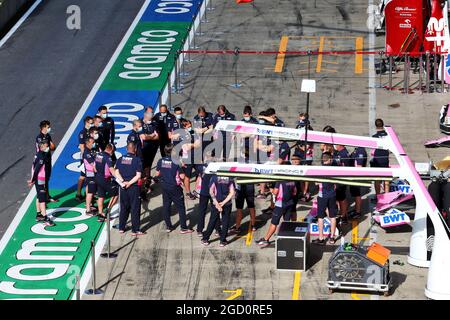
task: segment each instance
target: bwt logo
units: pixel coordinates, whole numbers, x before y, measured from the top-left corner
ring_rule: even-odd
[[[272,135],[273,134],[273,130],[263,129],[261,129],[257,128],[257,133],[262,134]]]
[[[252,171],[256,173],[267,174],[271,174],[273,173],[273,169],[258,169],[256,168]]]

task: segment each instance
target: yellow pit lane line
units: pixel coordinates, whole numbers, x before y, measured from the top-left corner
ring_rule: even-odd
[[[289,38],[288,36],[282,36],[279,47],[279,53],[276,58],[276,62],[274,70],[274,72],[279,73],[280,73],[284,70],[283,69],[285,58],[285,53],[280,53],[282,52],[286,52],[288,42]]]

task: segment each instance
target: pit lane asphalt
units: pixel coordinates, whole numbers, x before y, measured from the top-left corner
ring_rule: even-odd
[[[53,138],[57,145],[60,141],[127,30],[143,4],[145,0],[48,0],[41,3],[33,13],[13,35],[0,50],[0,148],[1,152],[0,171],[0,237],[2,237],[29,191],[26,181],[29,177],[34,153],[34,140],[39,132],[39,121],[47,119],[52,122]],[[69,16],[66,12],[69,5],[78,5],[81,10],[81,30],[69,30],[66,25],[66,21]]]

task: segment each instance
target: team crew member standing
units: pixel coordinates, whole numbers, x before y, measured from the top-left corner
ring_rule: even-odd
[[[145,138],[145,134],[143,132],[143,125],[141,120],[138,119],[133,121],[133,128],[129,135],[128,134],[127,143],[131,142],[135,144],[136,148],[136,152],[135,155],[140,159],[142,164],[144,162],[143,151],[144,142]],[[147,197],[146,190],[140,186],[142,186],[142,180],[138,181],[138,185],[140,188],[140,196],[143,201],[147,201]]]
[[[140,221],[141,201],[139,196],[140,190],[139,186],[137,184],[141,178],[142,170],[142,162],[140,158],[136,156],[136,144],[132,142],[127,142],[127,154],[119,159],[116,164],[115,177],[120,186],[119,192],[120,198],[119,232],[124,234],[127,221],[131,212],[132,236],[140,236],[146,233],[140,230]]]
[[[339,207],[342,218],[342,223],[348,223],[348,202],[346,194],[347,190],[347,185],[337,184],[336,187],[336,199],[339,203]],[[336,145],[335,161],[337,166],[354,167],[354,162],[351,158],[349,153],[345,146],[341,145]]]
[[[212,199],[209,192],[209,186],[210,180],[212,176],[211,174],[206,174],[205,170],[209,163],[212,159],[211,153],[206,151],[205,155],[205,159],[204,164],[200,165],[202,166],[201,174],[199,182],[199,189],[200,187],[199,196],[200,200],[199,201],[199,215],[197,227],[197,234],[199,237],[203,237],[203,233],[205,224],[205,219],[209,204],[212,206]],[[216,228],[216,233],[219,234],[220,228],[220,221],[217,221]]]
[[[27,181],[30,187],[34,185],[36,190],[37,197],[36,198],[36,207],[37,211],[36,216],[36,222],[44,222],[48,226],[52,226],[56,225],[48,218],[46,211],[47,196],[46,185],[46,167],[48,164],[47,155],[50,151],[50,149],[47,141],[43,140],[38,143],[39,150],[35,156],[33,163],[31,174],[31,179]]]
[[[361,215],[362,205],[361,191],[361,187],[355,186],[349,186],[351,196],[355,198],[355,207],[354,211],[349,212],[349,216],[354,219],[358,219]],[[354,166],[359,167],[365,167],[367,164],[367,153],[365,149],[366,148],[358,147],[354,149],[351,155],[352,161],[354,162]]]
[[[241,134],[238,136],[241,142],[241,146],[240,151],[241,152],[240,161],[247,163],[252,162],[256,162],[256,155],[254,151],[254,146],[258,138],[250,134]],[[251,106],[245,106],[243,112],[243,117],[241,121],[252,124],[257,124],[258,120],[252,116],[252,110]]]
[[[176,131],[183,128],[182,127],[183,111],[181,107],[175,107],[174,110],[175,121],[172,121],[172,122],[168,124],[168,128],[169,132],[168,133],[171,143],[175,145],[179,140],[179,133]]]
[[[175,164],[172,158],[174,156],[172,143],[165,146],[165,156],[157,162],[156,177],[159,177],[162,185],[163,205],[163,213],[166,226],[166,232],[170,233],[175,229],[172,224],[170,217],[171,213],[171,204],[174,203],[178,211],[180,222],[181,231],[179,232],[182,234],[192,233],[194,231],[188,228],[186,222],[186,211],[183,192],[181,187],[184,176],[179,165]]]
[[[385,168],[389,168],[389,150],[377,149],[371,152],[372,158],[370,162],[370,167]],[[375,124],[377,133],[371,137],[380,138],[388,135],[384,129],[384,123],[382,119],[376,119]],[[379,181],[375,181],[375,190],[376,194],[381,194],[381,186]],[[384,187],[384,192],[389,192],[389,182],[385,180]]]
[[[236,232],[240,232],[241,223],[243,218],[243,214],[244,202],[246,202],[248,208],[250,213],[250,223],[253,231],[256,231],[256,220],[255,197],[255,184],[236,184],[236,197],[235,201],[236,207],[236,217],[235,226],[232,227],[230,231]]]
[[[92,206],[92,201],[93,197],[97,190],[97,187],[95,177],[96,170],[95,161],[96,154],[94,150],[96,145],[94,138],[90,137],[85,141],[85,147],[83,155],[83,162],[85,170],[86,178],[86,215],[94,215]]]
[[[104,124],[102,116],[96,115],[93,117],[94,121],[94,127],[97,131],[98,136],[95,138],[98,150],[99,150],[103,151],[106,145],[105,143],[105,139],[103,136],[103,128]]]
[[[145,192],[150,189],[151,179],[151,170],[159,145],[159,135],[157,131],[157,125],[155,121],[153,121],[153,108],[149,106],[146,110],[142,121],[142,125],[144,137],[143,148],[143,156],[144,178],[144,182]]]
[[[98,108],[98,114],[96,114],[102,118],[102,124],[100,132],[101,130],[102,141],[101,145],[105,148],[107,144],[112,144],[114,147],[115,143],[115,125],[114,121],[108,114],[108,109],[106,106],[102,106]],[[113,152],[112,157],[115,161],[115,157]]]
[[[211,208],[211,215],[207,230],[205,231],[201,242],[204,246],[208,246],[210,244],[209,239],[218,221],[221,225],[220,230],[220,247],[224,247],[228,244],[227,240],[229,220],[232,208],[232,201],[231,201],[235,194],[234,180],[229,177],[220,177],[215,175],[211,179],[209,185],[209,191],[214,205]]]
[[[78,144],[80,151],[80,176],[78,180],[77,186],[77,190],[76,199],[77,200],[81,202],[83,200],[82,193],[81,195],[83,185],[86,177],[85,172],[83,165],[83,157],[85,146],[86,139],[89,137],[89,131],[93,126],[93,118],[87,115],[84,119],[84,126],[82,130],[80,132],[78,136]]]
[[[168,112],[168,106],[163,104],[159,108],[159,113],[155,114],[154,120],[155,120],[158,126],[158,130],[160,141],[160,149],[161,157],[165,157],[165,146],[170,143],[169,131],[172,126],[173,122],[175,122],[175,116]]]
[[[191,191],[191,178],[194,177],[193,172],[195,168],[197,178],[196,182],[198,182],[202,168],[200,164],[201,164],[202,160],[197,158],[199,158],[200,153],[195,150],[200,150],[201,145],[201,141],[199,139],[195,139],[196,134],[194,133],[191,122],[189,120],[183,119],[182,124],[184,132],[180,137],[182,141],[181,149],[181,153],[182,171],[184,173],[184,177],[183,184],[185,189],[186,195],[190,200],[195,200],[196,196]]]
[[[215,147],[218,149],[218,153],[215,157],[221,159],[226,162],[229,158],[231,150],[231,146],[234,139],[234,137],[231,133],[223,131],[216,131],[214,134],[214,140],[222,140],[222,144]],[[224,105],[220,105],[217,109],[217,113],[213,119],[213,126],[215,127],[219,121],[224,120],[234,121],[236,118],[234,114],[230,113]]]
[[[52,202],[58,202],[58,200],[50,196],[49,189],[49,181],[51,177],[52,167],[52,153],[56,148],[55,144],[53,143],[51,135],[50,136],[51,130],[51,123],[47,120],[43,120],[40,124],[40,132],[36,139],[36,152],[39,152],[39,143],[43,141],[47,141],[50,151],[46,153],[46,157],[47,165],[45,166],[46,170],[46,182],[45,187],[47,194],[47,201]]]
[[[204,152],[205,148],[211,143],[213,127],[213,117],[212,113],[206,111],[205,107],[199,106],[197,115],[194,118],[193,124],[195,133],[199,135],[202,146],[202,152]]]
[[[271,237],[275,232],[280,221],[283,216],[283,221],[290,221],[292,212],[293,200],[297,192],[296,187],[294,182],[277,182],[273,191],[276,199],[270,226],[264,238],[262,238],[256,241],[257,245],[263,247],[267,246],[271,243],[269,241]]]
[[[328,208],[329,217],[331,221],[331,231],[330,244],[335,244],[335,239],[334,237],[336,229],[336,217],[337,213],[336,196],[335,185],[331,183],[320,183],[319,187],[319,191],[317,200],[318,206],[318,215],[319,238],[312,241],[313,243],[325,245],[327,240],[324,237],[323,233],[324,223],[324,219],[326,216],[326,211]],[[322,164],[325,166],[331,166],[333,161],[331,154],[327,152],[322,154]]]
[[[118,185],[112,181],[112,177],[115,176],[115,170],[113,166],[112,155],[114,151],[114,147],[112,144],[108,143],[105,148],[105,151],[96,154],[95,161],[96,174],[95,175],[95,180],[97,188],[97,192],[98,198],[97,202],[99,214],[99,221],[103,221],[106,216],[103,212],[104,200],[107,195],[111,198],[105,211],[105,213],[110,212],[113,206],[117,203],[118,197]]]

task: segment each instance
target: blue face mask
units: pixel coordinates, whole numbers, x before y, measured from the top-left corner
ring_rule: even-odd
[[[47,134],[51,133],[51,128],[50,126],[47,130]]]
[[[92,148],[96,148],[96,143],[93,143],[92,146]]]
[[[143,131],[142,127],[140,127],[136,129],[136,131],[137,133],[141,133]]]
[[[180,120],[181,118],[182,120],[182,114],[177,114],[175,115],[176,119]]]
[[[191,128],[190,126],[187,130],[190,132],[194,131],[193,130],[192,126]]]
[[[246,121],[250,121],[251,117],[244,117],[245,122]]]
[[[103,122],[100,122],[98,126],[99,127],[103,127]]]

